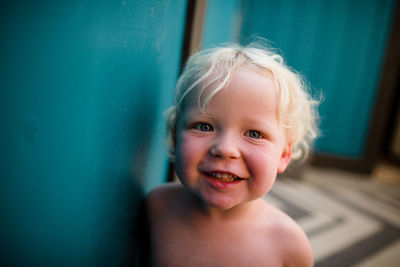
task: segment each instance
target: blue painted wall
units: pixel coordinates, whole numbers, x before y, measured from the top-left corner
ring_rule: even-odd
[[[204,49],[212,47],[225,42],[238,42],[240,38],[242,22],[242,9],[243,7],[242,0],[231,0],[227,1],[209,0],[207,2],[203,33],[202,48]]]
[[[164,181],[167,164],[163,143],[165,123],[161,113],[169,104],[178,72],[183,35],[186,4],[185,0],[151,0],[93,1],[74,0],[70,1],[10,1],[0,5],[1,44],[0,79],[0,145],[1,149],[0,176],[0,263],[27,265],[73,265],[86,266],[123,263],[135,245],[135,237],[132,232],[137,206],[145,191]]]
[[[396,4],[394,0],[374,0],[362,1],[354,0],[332,1],[303,1],[299,0],[277,1],[254,0],[245,2],[242,30],[242,41],[246,42],[250,37],[261,36],[271,41],[272,46],[280,48],[289,65],[301,72],[310,82],[315,92],[322,92],[323,100],[320,106],[321,124],[321,136],[316,143],[316,152],[342,157],[359,158],[363,155],[370,126],[372,113],[374,108],[382,67]]]

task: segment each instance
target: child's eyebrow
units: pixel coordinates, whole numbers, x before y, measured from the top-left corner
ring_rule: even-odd
[[[198,109],[192,109],[185,112],[185,114],[186,116],[184,117],[198,117],[211,118],[212,116],[203,112],[202,112]]]
[[[245,125],[249,126],[247,127],[255,130],[259,130],[267,132],[273,132],[273,130],[274,130],[272,126],[268,124],[257,122],[249,122],[249,123]]]
[[[276,125],[270,123],[266,123],[261,119],[263,118],[258,119],[253,117],[252,118],[248,118],[246,121],[246,125],[250,128],[254,129],[255,130],[260,130],[266,133],[270,133],[271,134],[276,131],[276,127],[279,127],[279,123],[277,120]]]
[[[202,111],[196,110],[198,111],[188,111],[184,112],[183,116],[181,117],[183,122],[186,124],[193,121],[198,120],[208,120],[212,118],[212,117],[208,115],[201,112]]]

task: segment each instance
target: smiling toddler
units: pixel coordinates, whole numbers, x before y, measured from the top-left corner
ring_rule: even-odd
[[[265,201],[263,197],[272,187],[278,173],[284,172],[291,160],[307,157],[309,145],[315,136],[316,102],[310,98],[300,76],[284,64],[282,57],[267,49],[248,46],[231,45],[202,51],[190,57],[176,87],[175,105],[168,112],[168,144],[180,183],[168,183],[153,190],[147,197],[150,227],[152,266],[313,266],[312,251],[306,236],[299,226],[288,216]]]

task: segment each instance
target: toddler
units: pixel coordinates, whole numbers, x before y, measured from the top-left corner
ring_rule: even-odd
[[[316,102],[309,97],[301,77],[286,66],[280,56],[269,50],[252,46],[229,45],[199,52],[190,57],[176,87],[176,105],[168,110],[168,140],[171,156],[174,160],[176,173],[181,183],[168,183],[153,190],[147,197],[147,202],[150,224],[151,262],[153,266],[231,266],[313,266],[312,251],[306,236],[299,226],[289,217],[265,201],[263,197],[273,186],[277,173],[284,172],[291,160],[305,157],[309,149],[309,144],[315,135]]]

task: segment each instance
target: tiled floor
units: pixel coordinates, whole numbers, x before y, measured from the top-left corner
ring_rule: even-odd
[[[383,267],[394,267],[400,266],[400,186],[393,186],[381,184],[372,181],[369,177],[333,170],[307,168],[301,180],[282,178],[278,179],[272,191],[266,195],[267,200],[271,202],[289,214],[303,227],[310,239],[314,252],[316,267],[345,266],[368,267],[376,266]]]

